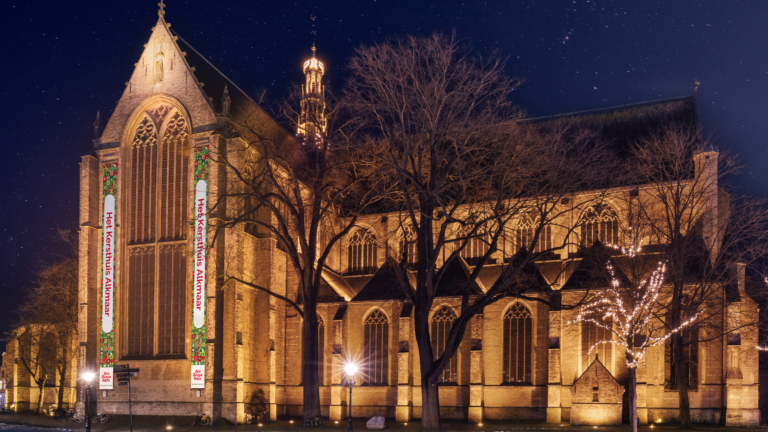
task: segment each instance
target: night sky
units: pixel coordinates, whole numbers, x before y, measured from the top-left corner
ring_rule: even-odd
[[[701,81],[698,96],[703,128],[715,136],[719,146],[737,152],[749,166],[733,181],[739,192],[768,197],[768,104],[767,1],[717,1],[494,1],[348,0],[326,1],[193,1],[167,0],[166,19],[174,30],[251,96],[264,89],[272,102],[287,96],[289,86],[302,80],[300,67],[312,44],[310,16],[315,15],[317,54],[325,63],[328,88],[338,90],[343,82],[346,62],[355,47],[405,35],[422,35],[454,29],[480,53],[498,49],[508,56],[507,73],[526,79],[524,85],[513,93],[516,103],[534,117],[637,103],[691,94],[695,78]],[[157,19],[157,0],[36,2],[5,0],[0,4],[2,60],[0,76],[3,109],[0,118],[5,153],[0,162],[0,332],[6,332],[15,307],[33,280],[33,271],[52,249],[48,244],[55,227],[76,227],[78,207],[78,162],[90,150],[95,113],[101,110],[102,128],[116,104]]]

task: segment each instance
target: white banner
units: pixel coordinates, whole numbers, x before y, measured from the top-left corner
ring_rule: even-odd
[[[194,272],[195,276],[194,285],[195,293],[193,317],[193,323],[194,327],[200,329],[205,323],[205,307],[204,303],[206,299],[206,233],[207,229],[206,225],[207,219],[207,182],[204,180],[199,180],[196,185],[195,194],[196,203],[195,207],[196,211],[195,238],[195,265]]]
[[[112,335],[114,319],[114,280],[115,276],[114,267],[115,226],[116,222],[115,213],[115,196],[110,194],[104,197],[103,225],[102,274],[101,313],[101,335]],[[112,367],[100,367],[99,384],[99,389],[105,390],[109,390],[113,389],[113,378]],[[108,346],[107,350],[111,353],[112,347],[112,341],[105,342]],[[106,353],[99,353],[103,358]],[[102,346],[101,351],[105,350]]]
[[[191,389],[205,389],[205,365],[192,365],[191,376]]]
[[[108,390],[113,389],[113,367],[101,367],[99,375],[99,389]]]

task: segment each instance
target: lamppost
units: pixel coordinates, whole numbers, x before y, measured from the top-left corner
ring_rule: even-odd
[[[85,372],[82,376],[86,383],[86,394],[85,417],[85,424],[86,432],[91,432],[90,413],[90,409],[89,411],[90,403],[90,394],[91,382],[95,375],[91,372]]]
[[[353,362],[348,362],[344,368],[346,373],[347,379],[346,385],[349,387],[348,412],[348,432],[353,432],[352,423],[352,389],[355,383],[354,376],[357,373],[358,369],[357,365]]]

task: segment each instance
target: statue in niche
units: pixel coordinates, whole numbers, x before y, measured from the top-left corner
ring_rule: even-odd
[[[156,47],[155,59],[154,78],[154,83],[159,83],[163,81],[164,52],[165,48],[165,43],[162,39],[157,42]]]

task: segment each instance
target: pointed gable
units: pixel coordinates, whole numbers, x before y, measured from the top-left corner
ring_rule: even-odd
[[[229,100],[228,118],[232,124],[247,124],[260,128],[256,132],[282,146],[291,148],[295,142],[291,134],[281,127],[235,84],[225,76],[187,42],[170,30],[170,26],[161,14],[132,73],[123,93],[98,142],[102,148],[117,147],[123,138],[124,128],[134,112],[150,97],[163,95],[177,100],[184,108],[191,121],[192,133],[212,131],[221,126],[222,100]],[[246,135],[248,131],[240,130],[240,135]]]
[[[121,97],[100,138],[101,147],[111,147],[119,145],[123,136],[123,130],[134,111],[148,98],[155,95],[166,95],[176,99],[184,106],[191,120],[193,133],[214,128],[216,123],[216,116],[209,101],[201,89],[193,71],[184,59],[184,52],[180,49],[165,20],[160,16],[128,81]]]
[[[576,380],[570,389],[572,396],[572,403],[577,404],[590,404],[594,403],[613,404],[621,403],[624,391],[624,387],[620,384],[600,360],[596,357],[580,377]]]
[[[378,270],[365,285],[362,289],[351,301],[377,301],[394,300],[401,301],[408,300],[402,289],[396,273],[395,264],[388,259]]]
[[[606,247],[600,242],[596,241],[592,246],[582,251],[582,258],[561,289],[564,290],[585,290],[605,288],[611,284],[612,278],[607,266],[611,264],[614,270],[615,277],[625,286],[630,285],[626,277],[611,257],[611,250]]]
[[[549,283],[537,266],[533,261],[530,261],[522,267],[516,278],[512,283],[508,291],[510,293],[537,292],[547,292],[551,291]],[[522,262],[524,257],[527,253],[526,248],[522,247],[517,253],[510,258],[510,266],[519,266]]]
[[[484,292],[476,282],[470,279],[471,271],[463,258],[457,257],[450,262],[441,279],[438,285],[435,293],[436,297],[453,297],[462,296],[468,290],[471,295],[483,295]]]

